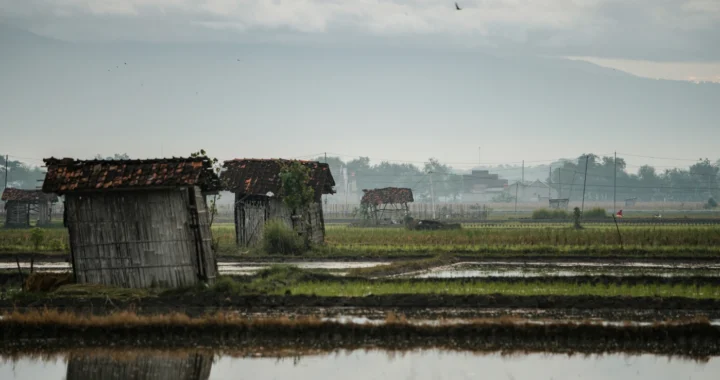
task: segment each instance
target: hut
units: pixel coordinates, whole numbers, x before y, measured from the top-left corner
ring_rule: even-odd
[[[213,357],[211,353],[196,351],[185,352],[137,351],[112,352],[100,350],[87,352],[74,352],[69,355],[66,376],[66,380],[104,380],[108,379],[161,380],[205,380],[209,379],[213,362]]]
[[[212,283],[216,277],[217,265],[211,245],[212,241],[205,195],[219,190],[219,179],[213,171],[211,163],[206,157],[134,160],[100,160],[46,159],[47,172],[43,187],[43,192],[64,195],[64,224],[68,228],[73,270],[78,283],[93,283],[129,288],[190,286],[201,281]]]
[[[225,162],[221,180],[225,190],[233,192],[235,196],[234,211],[237,245],[243,247],[253,246],[261,241],[265,223],[273,218],[281,220],[301,234],[306,234],[310,242],[321,245],[324,241],[325,229],[321,199],[323,194],[333,194],[335,183],[328,164],[312,161],[299,161],[275,159],[237,159]],[[297,217],[293,217],[293,213],[285,204],[282,199],[280,174],[284,166],[293,162],[300,162],[310,170],[310,180],[308,184],[314,191],[314,202],[305,210],[296,210]]]
[[[46,194],[39,190],[27,190],[12,188],[5,188],[0,199],[5,203],[4,208],[6,213],[5,228],[28,228],[31,224],[31,215],[37,215],[37,226],[48,225],[51,221],[51,215],[52,205],[58,201],[57,195],[51,194]]]
[[[361,200],[361,205],[367,208],[370,219],[377,223],[389,217],[396,219],[398,215],[403,218],[409,214],[409,208],[408,204],[414,201],[412,190],[408,188],[387,187],[378,189],[367,190],[363,190],[364,195]]]

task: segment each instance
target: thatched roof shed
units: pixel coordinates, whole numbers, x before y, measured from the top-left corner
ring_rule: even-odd
[[[370,219],[379,224],[383,220],[387,218],[395,218],[409,216],[409,208],[408,204],[414,201],[412,190],[409,188],[386,187],[388,188],[382,188],[369,190],[363,189],[364,194],[361,200],[361,205],[367,208]]]
[[[280,219],[300,233],[310,235],[310,241],[319,244],[324,242],[325,230],[323,212],[321,202],[322,195],[335,193],[334,189],[335,183],[328,164],[314,161],[302,161],[275,159],[236,159],[224,162],[224,170],[221,175],[221,179],[224,189],[235,193],[235,214],[236,240],[239,246],[245,247],[255,245],[261,240],[263,228],[266,222],[272,219]],[[281,189],[282,185],[280,174],[284,166],[296,162],[300,163],[309,169],[310,178],[308,184],[314,191],[315,201],[307,210],[300,210],[301,219],[293,218],[291,212],[283,202]]]
[[[64,221],[69,231],[72,262],[77,283],[95,283],[124,287],[173,287],[190,286],[200,281],[213,282],[217,273],[215,257],[211,245],[211,236],[205,194],[219,191],[219,179],[213,171],[211,163],[206,157],[136,160],[100,160],[46,159],[47,172],[43,187],[44,192],[65,195]]]
[[[4,203],[4,208],[6,213],[5,228],[23,228],[30,227],[31,215],[36,214],[38,218],[37,222],[40,226],[51,222],[51,212],[52,204],[58,202],[58,197],[54,194],[46,194],[39,190],[30,190],[11,188],[5,188],[0,198]]]
[[[409,188],[404,188],[388,187],[386,188],[368,190],[363,190],[364,195],[361,200],[362,204],[380,205],[383,204],[401,204],[410,203],[414,201],[412,190]]]

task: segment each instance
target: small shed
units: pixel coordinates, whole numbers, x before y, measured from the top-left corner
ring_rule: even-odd
[[[334,194],[335,183],[328,164],[312,161],[299,161],[276,159],[236,159],[224,162],[224,170],[221,176],[224,189],[235,194],[234,212],[237,244],[242,247],[247,247],[255,245],[261,241],[264,226],[266,222],[272,219],[279,219],[300,233],[309,235],[309,241],[318,244],[324,243],[325,229],[321,199],[323,194]],[[310,172],[310,180],[308,184],[314,191],[315,200],[307,210],[300,210],[297,214],[302,216],[302,222],[292,217],[292,213],[282,200],[280,174],[284,166],[293,162],[299,162],[308,168]]]
[[[100,160],[46,159],[47,172],[43,187],[43,192],[64,195],[64,224],[68,228],[73,270],[78,283],[94,283],[128,288],[161,287],[168,288],[190,286],[201,281],[212,283],[216,277],[217,265],[211,245],[212,240],[205,194],[219,191],[219,179],[213,171],[211,163],[206,157],[133,160]]]
[[[569,205],[569,201],[571,201],[567,198],[562,198],[564,199],[550,199],[549,202],[549,208],[552,209],[567,210]]]
[[[389,216],[390,217],[400,215],[404,217],[409,214],[409,208],[408,204],[414,201],[412,190],[409,188],[386,187],[388,188],[373,189],[371,190],[363,189],[364,194],[361,200],[361,205],[367,207],[371,218],[377,223]]]
[[[51,194],[46,194],[39,190],[28,190],[12,188],[5,188],[0,199],[4,202],[4,208],[6,213],[5,228],[29,228],[31,224],[31,215],[37,216],[37,226],[48,225],[51,221],[52,205],[58,201],[57,195]]]

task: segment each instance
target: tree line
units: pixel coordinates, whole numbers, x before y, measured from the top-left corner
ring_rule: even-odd
[[[559,160],[550,164],[525,168],[526,183],[537,178],[549,184],[557,197],[578,200],[582,199],[587,161],[587,177],[585,199],[592,201],[612,201],[614,197],[619,201],[635,198],[639,201],[705,202],[711,198],[720,199],[720,160],[713,162],[708,158],[701,159],[686,168],[676,168],[659,170],[650,165],[643,165],[635,173],[629,170],[624,159],[618,157],[616,166],[615,157],[586,154],[573,160],[567,159]],[[338,157],[326,157],[337,184],[341,187],[343,167],[347,170],[350,179],[356,181],[358,190],[388,187],[410,187],[418,201],[429,201],[431,196],[431,179],[436,199],[450,202],[462,200],[461,194],[469,189],[464,183],[463,175],[470,175],[470,170],[460,171],[431,157],[423,166],[407,163],[396,163],[385,161],[373,165],[367,156],[345,161]],[[494,168],[501,177],[509,177],[519,181],[521,167],[517,165],[504,165],[495,167],[483,167],[493,173]],[[504,200],[513,201],[511,193]],[[325,157],[317,157],[318,161],[325,162]]]

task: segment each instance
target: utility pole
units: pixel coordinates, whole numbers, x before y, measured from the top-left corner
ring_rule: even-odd
[[[327,211],[328,201],[328,196],[326,195],[324,195],[325,199],[325,212],[329,212]],[[324,152],[324,161],[326,164],[328,163],[327,158],[327,154],[328,153]]]
[[[586,153],[585,158],[586,163],[585,167],[585,171],[583,189],[582,197],[581,210],[581,216],[584,211],[584,206],[586,187],[587,178],[587,174],[589,159],[589,157]]]
[[[515,203],[515,216],[517,220],[517,212],[518,194],[519,185],[516,181],[516,186]]]
[[[613,202],[613,214],[614,216],[617,212],[616,207],[616,196],[617,176],[617,154],[615,151],[614,156],[614,181]]]
[[[4,184],[4,188],[7,188],[8,178],[8,165],[9,155],[6,155],[5,158],[5,170],[4,175],[5,173]]]
[[[522,181],[521,181],[524,186],[525,181],[524,178],[524,159],[522,162]]]
[[[435,200],[434,193],[434,189],[432,177],[432,171],[428,171],[430,184],[431,194],[432,215],[433,220],[436,219]]]
[[[559,188],[558,193],[558,199],[562,199],[562,180],[561,175],[562,171],[562,167],[560,168],[558,168],[558,177],[559,175],[558,184]]]
[[[549,191],[548,200],[552,199],[552,168],[550,165],[549,172],[548,185]]]

